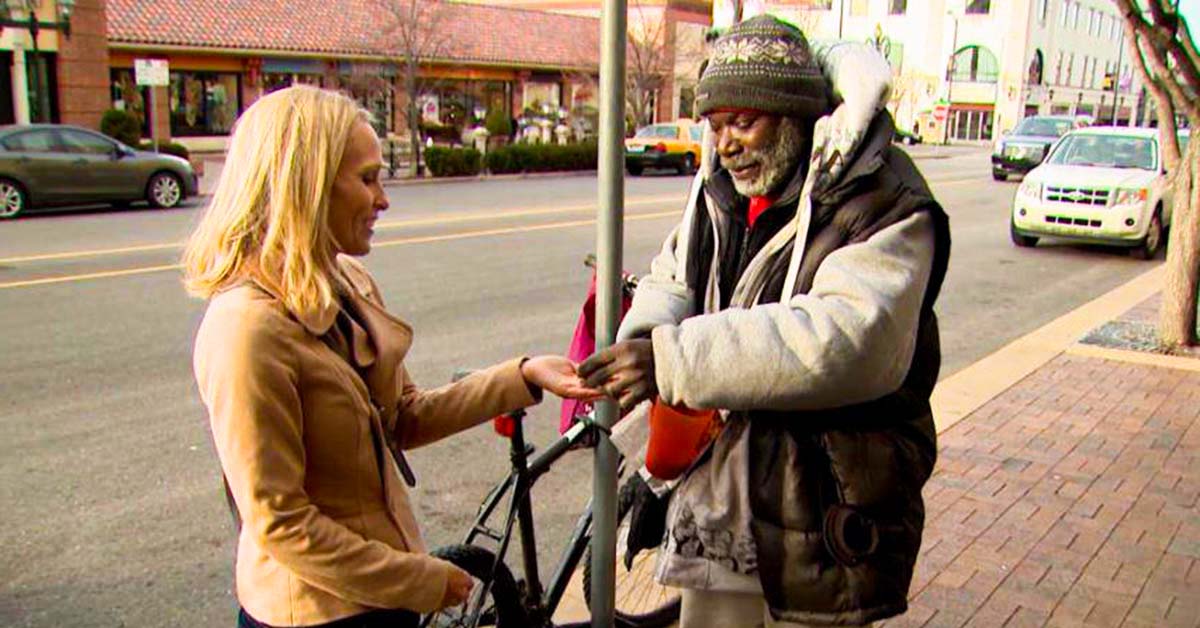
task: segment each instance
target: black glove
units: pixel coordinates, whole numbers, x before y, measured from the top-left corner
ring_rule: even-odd
[[[625,490],[633,491],[629,515],[629,530],[626,541],[624,561],[627,571],[631,570],[634,558],[641,550],[658,548],[666,533],[666,519],[670,494],[659,497],[649,487],[639,474],[634,474]]]

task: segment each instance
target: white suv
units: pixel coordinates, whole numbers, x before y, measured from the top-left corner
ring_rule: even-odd
[[[1024,247],[1034,246],[1042,235],[1082,242],[1127,247],[1136,258],[1152,259],[1165,240],[1164,233],[1171,219],[1171,191],[1167,186],[1157,129],[1118,127],[1089,127],[1069,132],[1058,141],[1042,164],[1027,174],[1018,189],[1013,202],[1010,231],[1013,244]],[[1188,137],[1185,131],[1180,134],[1181,149],[1185,148]]]

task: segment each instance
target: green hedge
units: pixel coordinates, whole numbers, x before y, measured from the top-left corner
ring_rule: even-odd
[[[187,148],[181,144],[167,141],[159,141],[159,152],[166,154],[173,155],[185,159],[189,159],[190,154]],[[138,150],[154,152],[154,147],[153,141],[145,141],[137,146]]]
[[[475,176],[481,173],[482,165],[482,156],[479,151],[471,148],[455,148],[431,147],[424,150],[424,161],[430,173],[435,177],[464,176]]]
[[[100,132],[129,146],[136,147],[141,139],[142,129],[142,120],[134,114],[123,110],[110,109],[104,112],[100,125]]]
[[[488,170],[494,174],[582,170],[593,170],[597,168],[597,144],[593,142],[563,145],[547,144],[513,144],[497,148],[488,153],[486,158]]]

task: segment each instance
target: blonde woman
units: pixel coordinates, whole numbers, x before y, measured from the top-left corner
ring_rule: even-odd
[[[355,257],[369,253],[374,222],[389,205],[380,183],[381,149],[366,112],[345,96],[311,87],[293,87],[264,96],[243,114],[232,137],[226,165],[212,201],[186,248],[184,262],[188,292],[210,301],[195,342],[194,370],[225,476],[243,523],[238,538],[236,580],[240,626],[416,626],[417,614],[460,603],[471,592],[471,578],[453,565],[427,555],[404,485],[410,474],[399,450],[424,445],[480,423],[494,415],[538,402],[542,388],[561,396],[579,398],[596,396],[579,382],[573,362],[555,355],[511,360],[434,391],[416,389],[402,363],[412,340],[411,328],[385,310],[375,282]]]

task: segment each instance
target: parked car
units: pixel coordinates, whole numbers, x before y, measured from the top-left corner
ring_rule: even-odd
[[[35,125],[13,125],[0,127],[0,218],[11,218],[28,210],[56,206],[91,203],[108,203],[121,204],[141,200],[148,201],[153,207],[168,208],[197,193],[198,185],[196,174],[187,160],[170,155],[135,150],[120,142],[92,130],[66,125],[39,124]]]
[[[992,158],[994,180],[1003,181],[1011,174],[1025,174],[1040,164],[1053,143],[1069,131],[1087,126],[1087,119],[1069,116],[1034,116],[1022,119],[1011,132],[1003,136],[995,143]]]
[[[922,137],[906,130],[897,127],[893,136],[893,142],[908,145],[914,145],[922,143]]]
[[[1120,127],[1090,127],[1069,132],[1057,143],[1044,163],[1032,170],[1018,188],[1012,206],[1010,232],[1013,243],[1022,247],[1034,246],[1043,235],[1083,242],[1128,247],[1134,257],[1152,259],[1164,242],[1164,234],[1171,222],[1172,190],[1167,184],[1157,129]],[[1185,145],[1190,136],[1186,130],[1180,133],[1181,144]]]
[[[700,160],[703,126],[690,120],[683,119],[672,123],[656,124],[639,129],[633,137],[625,140],[625,162],[627,171],[632,175],[640,175],[646,167],[673,168],[684,174],[694,173]]]

